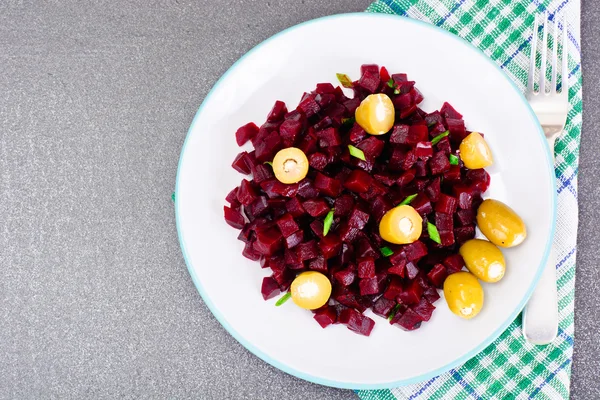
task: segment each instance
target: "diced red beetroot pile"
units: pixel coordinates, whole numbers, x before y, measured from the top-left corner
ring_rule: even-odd
[[[490,182],[490,177],[485,170],[467,170],[462,163],[451,165],[449,154],[458,155],[459,142],[468,134],[461,114],[446,102],[439,111],[428,113],[417,107],[424,98],[405,74],[391,74],[375,65],[362,65],[360,79],[353,83],[354,98],[346,97],[341,88],[327,83],[318,83],[315,90],[303,95],[297,108],[289,111],[283,102],[277,100],[264,125],[246,124],[235,133],[238,145],[251,141],[254,151],[242,151],[233,162],[232,167],[248,177],[229,193],[224,211],[226,223],[241,231],[238,238],[245,243],[243,256],[259,262],[262,268],[270,268],[273,274],[263,280],[262,297],[269,299],[287,290],[296,275],[307,270],[321,271],[331,280],[333,291],[329,304],[314,311],[314,318],[323,327],[338,323],[345,324],[350,330],[369,336],[375,321],[362,314],[368,309],[406,330],[414,330],[430,318],[445,278],[463,268],[464,263],[458,252],[459,245],[475,236],[475,213]],[[387,211],[415,193],[411,204],[424,218],[423,234],[416,243],[398,246],[386,242],[378,235],[378,222]],[[369,136],[354,120],[354,112],[362,100],[371,93],[385,93],[392,99],[396,110],[395,125],[387,135]],[[296,184],[288,185],[277,181],[266,161],[271,161],[280,149],[292,146],[302,149],[309,159],[310,167],[307,177]],[[440,245],[428,237],[427,222],[436,224],[441,241]],[[334,219],[328,234],[323,236],[323,219],[334,208]],[[348,144],[362,149],[366,161],[349,155]],[[433,145],[432,139],[448,130],[447,135]],[[386,246],[394,253],[385,257],[380,250]]]

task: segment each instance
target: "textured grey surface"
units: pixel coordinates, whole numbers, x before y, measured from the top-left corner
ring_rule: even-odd
[[[104,1],[90,2],[60,1],[30,2],[7,0],[0,2],[0,317],[0,398],[109,398],[124,397],[228,399],[352,399],[352,392],[313,385],[277,371],[248,352],[226,333],[201,301],[185,268],[177,240],[171,198],[180,148],[196,109],[214,82],[233,62],[260,41],[289,26],[321,15],[364,10],[370,0],[327,2],[318,0],[244,1]],[[598,262],[599,252],[595,238],[600,192],[595,183],[600,173],[596,147],[600,107],[596,91],[586,87],[581,177],[581,227],[577,283],[576,348],[573,385],[575,398],[593,398],[598,391],[599,328],[596,298],[600,295]],[[599,4],[587,0],[584,16],[584,68],[586,84],[599,81],[597,36]]]

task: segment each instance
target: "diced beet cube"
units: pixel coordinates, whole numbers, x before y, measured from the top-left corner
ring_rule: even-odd
[[[276,280],[272,277],[265,277],[262,282],[261,293],[265,301],[276,296],[281,293],[280,290],[279,285]]]
[[[439,199],[441,192],[441,186],[440,188],[441,179],[438,177],[431,181],[431,183],[426,187],[425,192],[429,198],[432,202],[437,202]]]
[[[354,98],[344,102],[343,105],[346,109],[349,114],[354,115],[356,110],[360,104],[360,99],[358,98]]]
[[[323,110],[325,108],[337,99],[333,93],[327,93],[325,94],[318,94],[315,96],[315,100]]]
[[[341,312],[339,320],[343,324],[347,325],[348,329],[357,333],[365,336],[369,336],[375,324],[375,322],[370,318],[361,314],[355,310],[348,308]]]
[[[356,123],[355,123],[351,129],[350,128],[349,136],[350,143],[357,144],[363,140],[367,135],[367,134],[361,126]]]
[[[443,173],[449,170],[451,165],[449,161],[448,156],[444,153],[440,151],[440,152],[435,153],[429,162],[429,166],[432,174],[435,175]]]
[[[237,129],[235,136],[238,146],[242,146],[249,140],[253,139],[259,131],[259,127],[252,122],[251,122]]]
[[[475,211],[471,209],[467,209],[469,210],[458,210],[456,214],[457,219],[458,223],[460,226],[464,226],[472,224],[475,222]]]
[[[434,285],[437,287],[441,287],[448,274],[447,273],[446,268],[441,264],[436,264],[432,270],[427,274],[427,276],[432,283]]]
[[[419,193],[425,190],[427,186],[430,182],[430,180],[425,178],[414,179],[414,185]]]
[[[352,245],[351,244],[343,243],[341,253],[339,257],[339,261],[341,265],[347,265],[349,269],[354,270],[352,271],[356,272],[356,267],[354,264],[354,262],[356,258],[354,255],[354,249]]]
[[[308,157],[310,167],[311,167],[317,170],[321,171],[326,167],[328,163],[328,159],[327,158],[323,153],[317,152],[312,154]]]
[[[411,95],[414,103],[417,104],[421,103],[424,99],[424,97],[420,91],[414,87],[413,87],[410,92]]]
[[[330,178],[322,173],[318,172],[315,179],[314,184],[317,189],[322,193],[328,196],[336,197],[340,194],[341,190],[341,184],[338,180]]]
[[[287,112],[287,108],[284,102],[278,100],[273,107],[269,114],[267,118],[267,121],[278,121],[282,119]]]
[[[399,111],[410,110],[414,104],[413,105],[413,100],[411,95],[408,93],[405,93],[392,97],[392,101],[394,105],[396,111]],[[413,112],[417,109],[415,104]],[[404,117],[400,117],[404,119],[407,115]]]
[[[356,246],[356,253],[357,257],[368,257],[379,258],[380,256],[379,252],[375,249],[369,240],[363,237],[363,238],[359,239]]]
[[[272,228],[256,232],[256,240],[253,244],[253,249],[259,253],[267,256],[271,256],[277,252],[282,246],[282,241],[283,237],[279,231],[273,228]]]
[[[300,261],[305,261],[313,259],[319,256],[319,252],[317,244],[315,240],[310,240],[310,241],[297,245],[295,249],[297,255]]]
[[[439,111],[434,111],[434,112],[427,114],[424,119],[429,127],[431,127],[439,123],[443,123],[442,115],[441,115]]]
[[[238,187],[237,187],[233,189],[232,189],[225,198],[227,202],[229,202],[232,207],[235,208],[239,206],[240,204],[237,198]]]
[[[247,180],[243,179],[239,187],[237,194],[237,199],[241,204],[246,206],[250,204],[256,200],[257,196],[256,191],[253,185]]]
[[[411,307],[414,312],[424,321],[429,321],[433,312],[436,307],[431,304],[425,295],[420,301],[419,304]]]
[[[239,153],[234,160],[232,164],[232,167],[237,171],[243,174],[247,175],[251,173],[251,169],[247,162],[247,158],[248,154],[245,150],[244,152]]]
[[[298,225],[291,214],[287,213],[277,220],[276,223],[285,239],[286,238],[299,229]]]
[[[445,102],[444,103],[441,109],[440,108],[440,113],[446,118],[462,119],[462,114],[461,114],[452,107],[449,103]]]
[[[295,232],[284,238],[286,248],[291,249],[295,247],[299,244],[304,240],[304,234],[302,230],[299,230]]]
[[[461,244],[475,237],[475,226],[473,225],[467,225],[465,226],[459,227],[454,229],[455,241],[460,244]]]
[[[333,85],[330,83],[318,83],[316,86],[316,92],[320,94],[327,93],[334,93],[335,89]]]
[[[309,261],[308,266],[309,269],[312,270],[324,273],[327,273],[328,268],[327,267],[327,263],[324,257],[320,255],[316,258]]]
[[[448,273],[453,273],[461,271],[464,265],[464,261],[461,255],[459,254],[453,254],[446,257],[443,262],[444,265],[447,269]]]
[[[389,300],[382,296],[374,303],[372,309],[374,314],[378,315],[384,318],[387,318],[392,310],[397,304],[394,300]]]
[[[405,275],[405,269],[406,261],[403,262],[405,263],[394,265],[393,265],[387,269],[388,274],[396,275],[402,277],[406,276]]]
[[[305,211],[311,216],[317,218],[326,215],[330,210],[330,208],[325,200],[320,198],[315,199],[310,199],[303,202],[302,205]]]
[[[394,251],[394,255],[393,253],[389,258],[390,263],[393,265],[400,265],[404,266],[406,263],[406,253],[403,251]]]
[[[402,188],[406,186],[414,180],[416,175],[415,170],[416,169],[410,169],[400,175],[398,178],[396,183]]]
[[[453,188],[453,195],[457,198],[458,202],[458,207],[462,210],[469,210],[472,208],[473,200],[473,190],[469,186],[462,184],[456,184]]]
[[[393,206],[387,198],[383,196],[378,196],[371,200],[369,205],[369,209],[373,216],[376,222],[382,219],[386,212],[393,208]]]
[[[460,181],[461,177],[460,166],[458,165],[451,165],[449,170],[444,173],[443,176],[444,180],[449,183],[456,182]]]
[[[453,224],[453,215],[439,212],[436,212],[435,217],[435,224],[437,229],[440,230],[452,230],[454,225]]]
[[[404,285],[402,291],[398,294],[397,298],[404,304],[410,305],[411,304],[418,304],[421,297],[423,293],[423,289],[416,280],[411,280],[408,284]]]
[[[319,241],[318,245],[325,259],[329,259],[338,255],[342,247],[342,243],[339,237],[334,234],[330,233]]]
[[[416,145],[420,142],[424,142],[428,140],[429,133],[426,125],[410,125],[406,144],[412,145]]]
[[[242,250],[242,255],[247,258],[251,260],[256,261],[260,260],[261,256],[253,247],[253,243],[248,241],[245,245],[243,252]]]
[[[490,177],[488,173],[483,169],[476,169],[472,170],[468,170],[466,174],[466,178],[471,182],[474,187],[478,189],[482,192],[484,192],[488,189],[490,182]]]
[[[409,308],[402,312],[399,318],[394,318],[391,322],[398,324],[403,330],[410,331],[418,329],[421,325],[422,321],[420,316],[416,312]]]
[[[360,149],[364,152],[366,158],[370,159],[374,159],[380,155],[385,147],[385,143],[381,140],[373,136],[370,136],[359,143],[357,146]]]
[[[416,144],[415,149],[415,156],[422,160],[425,160],[433,156],[433,148],[431,142],[427,141],[421,141]]]
[[[389,141],[393,144],[409,144],[408,140],[410,127],[409,125],[400,124],[398,125],[394,125]]]
[[[360,229],[352,227],[347,223],[344,223],[339,227],[338,232],[342,241],[346,243],[353,243],[356,239],[359,233],[360,233]]]
[[[403,250],[406,255],[407,261],[415,261],[427,255],[427,246],[421,241],[418,240],[403,247]]]
[[[445,247],[450,246],[455,243],[455,241],[454,234],[452,230],[448,231],[442,231],[444,230],[440,231],[439,232],[441,240],[441,245]]]
[[[448,127],[452,141],[456,143],[460,143],[467,135],[464,122],[462,119],[446,118],[446,123]]]
[[[454,197],[441,193],[438,200],[435,204],[435,211],[448,214],[455,214],[457,207],[457,201]]]
[[[412,262],[407,262],[405,266],[406,274],[406,275],[409,279],[413,279],[418,275],[419,271],[418,267]]]
[[[359,229],[363,229],[367,223],[369,219],[369,214],[358,207],[356,205],[352,210],[348,218],[348,225],[355,228]]]
[[[274,175],[271,167],[268,167],[263,164],[256,164],[258,165],[254,165],[251,169],[253,176],[254,182],[259,184],[265,181],[274,177]]]
[[[416,157],[413,150],[407,150],[400,148],[395,148],[389,161],[388,166],[390,170],[397,171],[404,171],[410,169],[416,161]]]
[[[362,279],[367,278],[375,278],[375,259],[372,257],[362,257],[357,260],[358,264],[357,269],[358,267],[358,277]]]
[[[316,219],[310,223],[310,227],[312,231],[316,237],[321,238],[324,236],[323,233],[324,223],[320,220]]]
[[[284,184],[276,179],[269,179],[269,180],[261,182],[260,186],[270,198],[279,196],[288,197],[295,197],[298,191],[298,184]]]
[[[298,136],[302,132],[303,126],[302,121],[298,121],[287,119],[281,125],[279,129],[279,133],[282,139],[284,147],[291,147],[295,142]]]
[[[271,161],[274,157],[277,152],[282,148],[282,143],[281,139],[279,135],[276,131],[272,131],[264,139],[255,144],[255,155],[258,162]]]
[[[370,187],[372,181],[372,177],[364,171],[359,169],[355,169],[357,170],[353,170],[345,181],[343,185],[348,190],[358,193],[362,193],[367,192]]]
[[[305,214],[306,211],[304,209],[299,199],[294,197],[294,198],[289,199],[286,203],[286,208],[287,212],[291,214],[294,217],[299,217]]]
[[[334,274],[334,278],[341,284],[344,286],[349,286],[354,282],[356,275],[354,272],[348,269],[344,269],[344,270],[339,271]]]
[[[407,74],[403,73],[395,73],[397,74],[392,74],[392,78],[396,84],[407,81]]]
[[[396,277],[391,277],[390,282],[383,295],[383,297],[389,300],[395,300],[398,295],[402,292],[403,288],[402,281],[401,279]]]
[[[264,215],[270,212],[269,207],[266,196],[259,196],[254,202],[247,206],[246,206],[244,210],[247,216],[251,219]]]
[[[337,315],[335,307],[326,305],[326,306],[316,310],[315,314],[313,318],[317,321],[322,328],[325,328],[330,325],[336,323]]]
[[[288,265],[297,264],[301,262],[295,250],[289,249],[285,249],[284,254],[285,264]]]
[[[227,223],[231,226],[236,229],[240,229],[244,228],[245,222],[243,215],[239,212],[229,207],[224,206],[224,216]]]
[[[423,217],[432,212],[433,208],[429,199],[425,194],[421,193],[416,197],[412,200],[410,205]]]
[[[362,312],[366,311],[366,307],[360,302],[358,298],[358,294],[356,294],[346,287],[338,284],[334,285],[333,293],[332,297],[338,302],[347,307],[354,308]],[[341,314],[338,314],[338,319],[340,323],[345,323],[339,320]]]
[[[425,298],[431,303],[435,303],[440,297],[440,296],[436,288],[432,287],[425,290],[423,296]]]
[[[451,153],[452,149],[451,148],[450,139],[449,141],[448,137],[444,137],[437,143],[436,147],[439,152],[443,153],[447,156]]]
[[[375,93],[375,92],[379,86],[380,82],[380,78],[379,71],[366,70],[362,75],[358,83],[363,89],[370,93]]]
[[[297,145],[298,148],[302,150],[305,154],[309,155],[313,153],[317,150],[318,144],[318,139],[312,127],[310,127],[307,134],[303,137]]]
[[[334,212],[334,216],[344,216],[348,215],[351,211],[354,205],[354,199],[351,195],[347,194],[343,194],[336,198],[334,205],[335,210]]]
[[[297,194],[305,199],[310,199],[318,197],[319,193],[317,189],[315,188],[312,180],[308,178],[305,178],[298,183],[298,189]]]
[[[342,143],[336,128],[330,127],[316,132],[317,136],[319,139],[319,146],[323,148],[327,147],[338,146]]]
[[[375,173],[374,178],[379,182],[386,186],[391,186],[395,184],[397,179],[397,178],[386,172],[382,172],[384,173],[376,174]]]
[[[413,114],[417,109],[417,107],[414,103],[413,105],[407,108],[403,109],[400,110],[400,114],[399,115],[401,119],[404,119],[408,117]],[[403,96],[409,96],[411,102],[413,101],[412,98],[413,97],[409,94],[401,95]]]
[[[315,115],[320,111],[320,106],[316,101],[314,95],[309,95],[300,102],[297,109],[301,110],[309,119]]]
[[[360,291],[361,296],[369,295],[380,294],[383,289],[379,284],[377,277],[371,278],[364,278],[359,281],[359,285]]]

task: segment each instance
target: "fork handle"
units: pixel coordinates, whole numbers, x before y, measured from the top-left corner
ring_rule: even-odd
[[[547,344],[551,342],[556,338],[558,331],[558,307],[556,277],[556,255],[554,247],[552,246],[549,256],[539,281],[532,296],[526,306],[523,312],[523,334],[526,340],[532,344],[541,345]],[[555,136],[548,138],[548,142],[552,155],[554,152],[554,146]]]

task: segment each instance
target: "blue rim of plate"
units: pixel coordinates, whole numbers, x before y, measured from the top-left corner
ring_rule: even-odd
[[[438,27],[422,21],[402,16],[390,14],[368,13],[363,12],[331,15],[303,22],[288,28],[272,36],[254,47],[234,63],[218,80],[206,96],[195,115],[187,134],[182,148],[177,171],[175,194],[175,207],[177,231],[181,249],[189,272],[195,285],[203,300],[213,314],[230,335],[256,356],[273,366],[293,376],[318,384],[344,389],[365,390],[388,389],[420,382],[433,378],[461,365],[481,352],[500,336],[516,318],[522,310],[532,294],[540,278],[549,256],[556,228],[556,199],[557,195],[555,189],[551,198],[552,218],[552,224],[544,254],[535,277],[525,296],[511,315],[500,327],[478,346],[473,350],[450,363],[433,371],[414,377],[397,381],[373,384],[363,384],[330,380],[299,371],[274,359],[260,350],[244,338],[231,326],[205,293],[202,284],[191,266],[187,252],[185,242],[181,233],[179,218],[179,182],[181,163],[185,153],[187,143],[206,102],[232,71],[236,69],[244,59],[270,41],[290,31],[318,22],[334,19],[350,17],[395,19],[404,23],[412,23],[424,26],[432,30],[452,37],[459,42],[465,43],[491,63],[512,86],[533,118],[538,120],[529,104],[517,86],[494,61],[487,56],[481,50],[462,38]],[[551,181],[555,184],[554,166],[551,153],[541,126],[539,126],[538,133],[546,151],[546,157]]]

